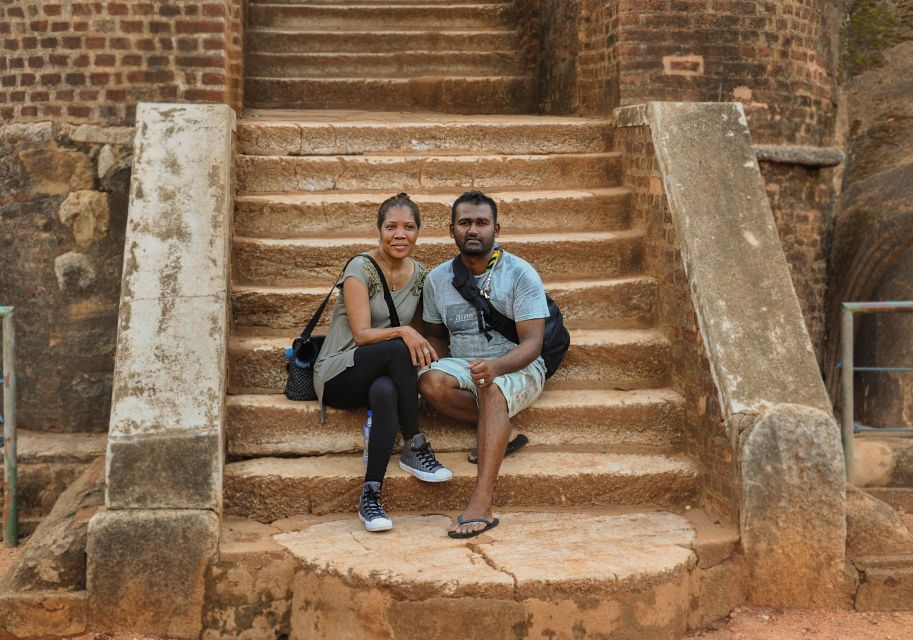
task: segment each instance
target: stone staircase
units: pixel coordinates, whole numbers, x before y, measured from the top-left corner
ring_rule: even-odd
[[[670,387],[670,341],[656,328],[657,282],[643,270],[644,236],[631,220],[631,194],[623,185],[621,158],[613,149],[613,127],[607,120],[517,115],[530,110],[531,82],[519,63],[511,2],[258,2],[249,5],[247,110],[239,123],[231,305],[223,539],[208,589],[204,637],[290,634],[290,638],[559,637],[671,638],[724,614],[743,597],[733,556],[738,534],[699,510],[700,468],[685,453],[685,400]],[[483,190],[499,202],[500,244],[534,264],[564,313],[573,345],[539,401],[514,419],[532,444],[503,464],[494,500],[502,525],[475,540],[455,541],[446,537],[447,525],[466,502],[477,471],[465,458],[476,439],[473,427],[422,414],[421,427],[455,478],[439,485],[424,484],[401,472],[393,458],[382,498],[395,523],[391,533],[367,534],[354,513],[363,474],[360,427],[366,414],[331,410],[321,426],[316,403],[287,401],[282,394],[285,349],[325,294],[347,257],[376,245],[375,213],[382,199],[407,190],[421,207],[423,224],[415,256],[432,267],[457,252],[448,232],[451,201],[470,187]]]
[[[565,591],[582,580],[614,606],[642,611],[629,637],[672,637],[722,601],[690,609],[688,598],[710,548],[733,550],[735,533],[718,525],[696,526],[706,518],[697,510],[699,467],[684,454],[684,399],[669,387],[670,343],[654,326],[657,298],[657,282],[642,271],[643,233],[628,220],[630,194],[621,185],[619,153],[611,151],[611,124],[600,120],[527,116],[444,116],[342,111],[249,110],[239,125],[238,189],[232,268],[233,336],[231,342],[224,508],[227,517],[224,554],[236,569],[251,548],[271,548],[269,554],[293,554],[301,571],[292,592],[312,593],[297,582],[329,573],[347,583],[339,589],[359,591],[380,569],[374,556],[402,558],[400,546],[427,551],[421,559],[388,564],[399,586],[387,595],[399,603],[407,584],[432,598],[454,595],[455,612],[489,592],[493,602],[530,611],[530,598],[573,600]],[[514,420],[532,442],[525,452],[504,461],[495,499],[503,525],[484,538],[460,544],[445,538],[447,519],[466,503],[477,469],[465,460],[475,430],[439,417],[421,416],[421,425],[455,479],[439,485],[422,484],[390,464],[383,499],[395,522],[391,535],[367,535],[353,512],[363,476],[360,428],[365,412],[329,411],[326,424],[319,425],[317,403],[287,401],[282,395],[284,350],[323,296],[347,257],[376,245],[376,206],[393,191],[408,190],[422,207],[423,225],[416,256],[432,266],[456,253],[447,231],[451,199],[470,186],[484,189],[501,204],[502,245],[532,262],[563,309],[572,338],[571,350],[539,401]],[[308,618],[308,597],[295,595],[288,603],[291,630],[315,623],[335,638],[336,622]],[[623,623],[576,605],[570,618],[607,630]],[[520,576],[533,566],[532,583],[549,585],[519,596]],[[478,550],[493,539],[508,556],[495,559]],[[218,626],[230,616],[212,614],[212,636],[239,631]],[[528,543],[538,529],[552,556]],[[232,530],[244,529],[240,555]],[[494,567],[478,571],[479,552]],[[459,598],[445,584],[457,579]]]
[[[532,109],[534,96],[534,77],[518,44],[513,3],[508,0],[391,1],[355,0],[349,2],[278,0],[251,0],[248,10],[245,95],[248,107],[357,108],[395,111],[418,110],[458,113],[526,113]]]

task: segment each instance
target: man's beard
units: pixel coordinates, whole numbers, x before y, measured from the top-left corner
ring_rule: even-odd
[[[494,238],[488,244],[484,238],[472,238],[478,242],[467,249],[468,240],[464,238],[462,245],[459,247],[461,254],[469,256],[485,256],[491,251],[494,245]]]

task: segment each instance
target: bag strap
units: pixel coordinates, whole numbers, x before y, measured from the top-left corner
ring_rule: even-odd
[[[461,296],[477,310],[477,318],[480,331],[489,342],[492,338],[488,329],[493,329],[515,344],[519,344],[519,339],[514,321],[501,313],[492,305],[490,301],[482,296],[472,276],[458,254],[452,262],[454,276],[451,283]]]
[[[307,341],[310,337],[324,313],[330,298],[337,285],[338,280],[345,272],[349,265],[355,258],[362,257],[367,258],[376,270],[383,288],[385,300],[387,304],[392,326],[400,326],[400,322],[389,289],[382,271],[376,261],[367,254],[358,254],[349,259],[344,266],[339,275],[335,280],[329,291],[299,336],[302,341]]]
[[[396,327],[400,326],[400,321],[390,292],[382,270],[376,261],[369,254],[359,254],[361,255],[369,260],[376,270],[383,288],[384,296],[388,309],[391,321],[391,326]]]

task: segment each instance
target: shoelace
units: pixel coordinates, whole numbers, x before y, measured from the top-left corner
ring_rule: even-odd
[[[378,493],[366,488],[362,495],[362,509],[369,521],[378,518],[387,518],[386,514],[380,503],[380,497]]]
[[[428,470],[433,471],[439,468],[443,467],[443,465],[437,461],[433,453],[430,448],[430,444],[427,442],[417,449],[413,449],[422,465]]]

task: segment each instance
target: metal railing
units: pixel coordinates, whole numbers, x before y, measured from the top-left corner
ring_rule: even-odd
[[[841,361],[838,366],[842,369],[841,376],[842,405],[841,432],[845,459],[847,480],[852,481],[854,468],[853,453],[853,438],[855,433],[863,432],[896,433],[900,432],[913,433],[910,428],[874,428],[854,423],[854,375],[855,371],[880,372],[895,372],[906,373],[913,372],[913,367],[880,367],[872,366],[854,367],[854,313],[913,313],[913,301],[890,301],[888,302],[846,302],[842,304],[841,329]]]
[[[3,531],[4,547],[15,547],[18,543],[18,513],[16,499],[17,471],[16,405],[15,344],[14,317],[14,307],[0,307],[0,318],[2,318],[2,343],[3,373],[1,381],[3,388],[3,413],[0,417],[3,427],[4,489],[3,512]]]

